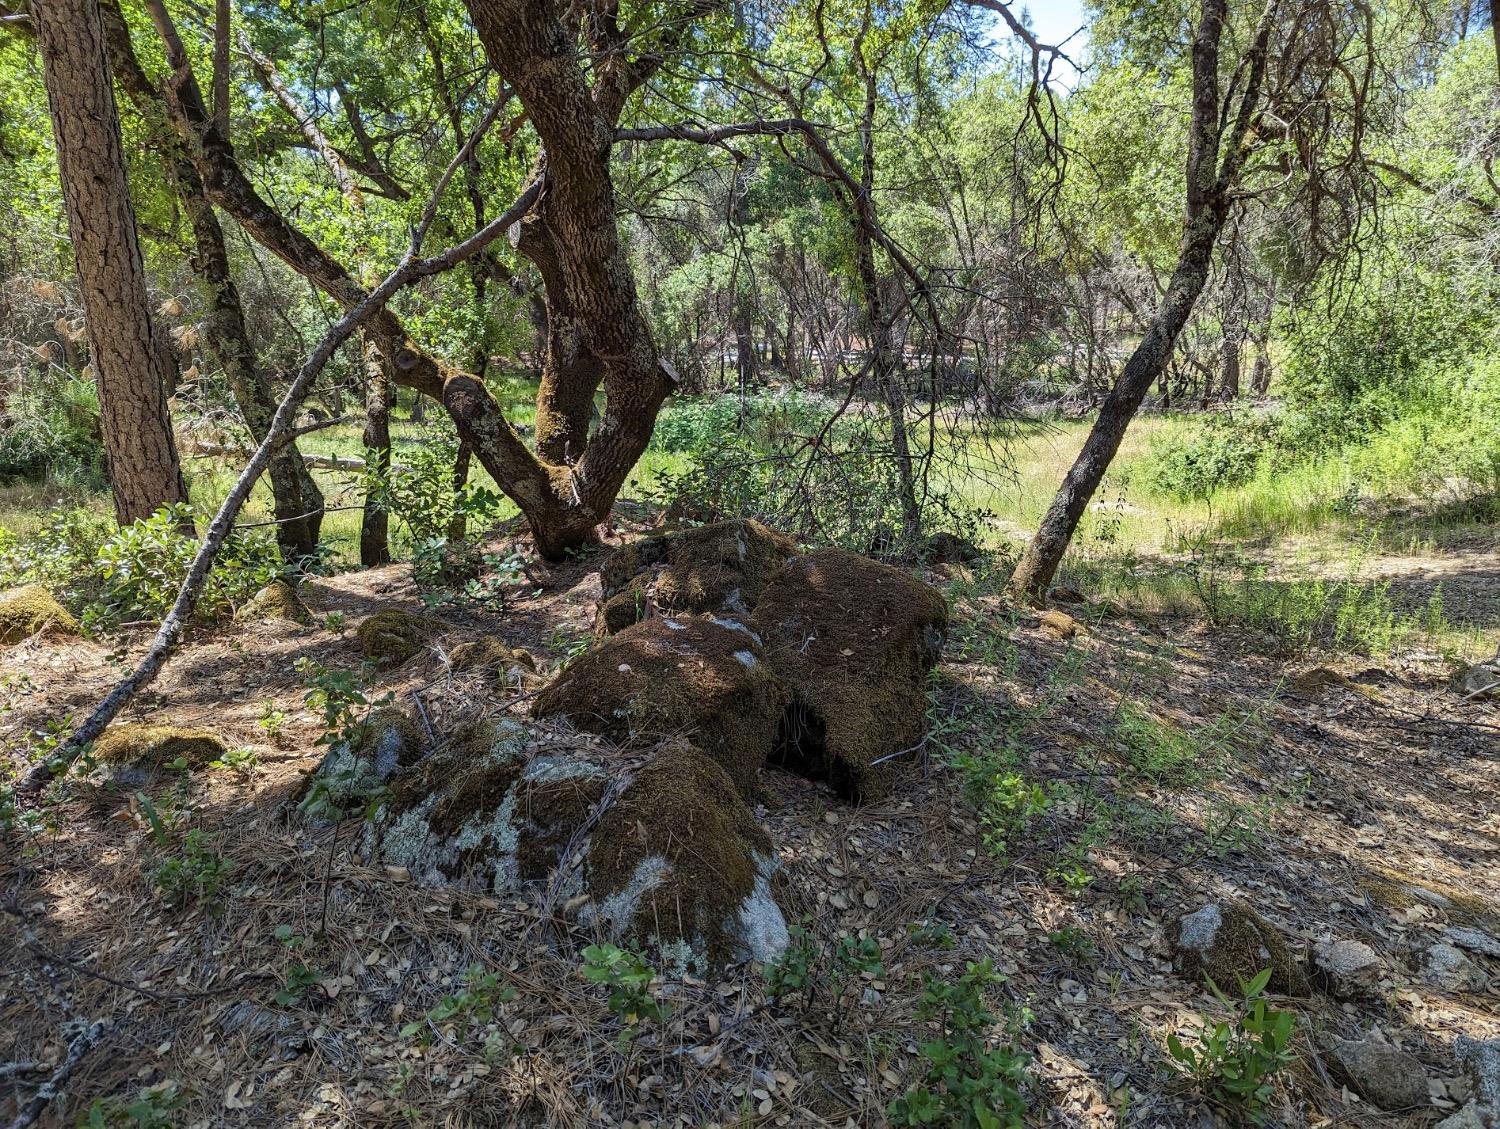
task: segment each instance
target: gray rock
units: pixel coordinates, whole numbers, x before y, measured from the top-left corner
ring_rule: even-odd
[[[1429,1104],[1428,1078],[1420,1062],[1413,1056],[1369,1034],[1358,1040],[1334,1039],[1329,1051],[1330,1063],[1339,1077],[1364,1099],[1383,1110],[1421,1109]]]
[[[1468,927],[1453,926],[1445,930],[1444,939],[1455,946],[1490,957],[1500,958],[1500,940],[1481,930]]]
[[[1342,939],[1320,943],[1314,948],[1313,961],[1318,981],[1330,994],[1339,999],[1353,999],[1365,997],[1378,993],[1380,981],[1385,968],[1383,961],[1369,945],[1357,940]]]
[[[1500,1039],[1476,1040],[1461,1036],[1455,1042],[1457,1056],[1471,1083],[1472,1097],[1466,1105],[1438,1125],[1435,1129],[1491,1129],[1500,1124]]]
[[[1428,984],[1451,992],[1470,992],[1482,990],[1487,982],[1487,978],[1481,969],[1460,950],[1452,945],[1444,942],[1436,942],[1423,953],[1423,979]]]

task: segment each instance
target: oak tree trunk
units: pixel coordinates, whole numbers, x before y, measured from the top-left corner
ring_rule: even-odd
[[[166,353],[152,321],[133,208],[130,201],[119,124],[98,0],[37,0],[31,5],[50,107],[70,235],[85,311],[91,362],[99,392],[102,429],[117,519],[123,524],[146,517],[165,504],[188,501],[168,414]]]
[[[389,544],[389,511],[386,504],[391,463],[390,418],[392,391],[384,361],[372,346],[366,358],[366,423],[362,437],[367,462],[366,491],[360,530],[360,558],[362,567],[372,567],[389,563],[391,559]]]

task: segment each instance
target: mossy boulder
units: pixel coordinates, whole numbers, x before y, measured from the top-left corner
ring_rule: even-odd
[[[766,588],[749,623],[762,639],[767,662],[795,695],[781,726],[773,759],[804,775],[828,781],[842,796],[859,801],[878,800],[889,792],[895,769],[889,758],[920,743],[926,731],[926,677],[938,658],[947,631],[947,605],[940,591],[902,570],[841,549],[826,549],[790,560]]]
[[[575,659],[534,701],[533,712],[537,718],[565,717],[581,730],[597,733],[621,744],[651,744],[679,736],[699,747],[726,770],[743,797],[753,795],[758,772],[772,746],[790,695],[763,658],[759,639],[748,628],[734,621],[685,617],[656,617],[631,626]]]
[[[775,864],[770,839],[756,822],[727,773],[699,749],[679,741],[663,746],[600,817],[585,862],[585,880],[592,899],[584,917],[616,938],[635,938],[656,950],[680,972],[690,967],[703,971],[712,965],[740,959],[773,960],[788,943],[787,925],[773,897],[770,880]]]
[[[167,725],[117,723],[108,727],[93,746],[92,754],[95,760],[112,765],[127,765],[140,768],[163,768],[180,760],[195,768],[224,757],[228,750],[222,739],[211,730]]]
[[[1273,970],[1267,986],[1272,993],[1301,997],[1309,995],[1308,979],[1303,968],[1293,957],[1281,933],[1243,902],[1210,903],[1178,920],[1173,938],[1174,951],[1184,974],[1195,980],[1211,979],[1224,993],[1232,995],[1265,968]]]
[[[330,823],[352,814],[382,789],[400,769],[416,764],[429,749],[425,734],[418,722],[395,708],[382,708],[372,712],[351,739],[335,742],[308,779],[301,793],[299,808],[308,818],[320,823]]]
[[[637,769],[641,758],[602,746],[574,752],[538,742],[523,725],[508,719],[476,725],[393,779],[387,801],[365,828],[363,848],[369,858],[407,869],[416,881],[431,885],[459,883],[503,894],[536,883],[583,905],[582,918],[613,939],[654,948],[676,967],[706,969],[710,964],[747,957],[770,960],[785,947],[788,931],[769,887],[774,860],[769,841],[723,769],[685,741],[661,746]]]
[[[77,620],[40,586],[30,585],[0,593],[0,644],[8,645],[20,642],[45,629],[64,635],[78,635],[79,627]]]
[[[457,644],[449,650],[449,660],[453,671],[461,673],[478,670],[491,669],[500,674],[516,674],[527,675],[536,673],[536,660],[523,649],[511,646],[495,636],[484,636],[477,639]]]
[[[496,892],[510,891],[523,882],[544,880],[557,868],[564,850],[605,792],[609,774],[604,766],[581,756],[534,756],[531,735],[523,725],[509,719],[475,724],[392,783],[389,799],[366,830],[366,850],[386,864],[406,867],[418,881],[431,885],[466,881]]]
[[[263,588],[237,610],[235,618],[243,622],[266,620],[281,620],[303,625],[312,625],[313,615],[299,595],[296,586],[286,580],[278,579]]]
[[[658,533],[623,546],[608,559],[600,571],[603,595],[596,620],[596,633],[603,638],[655,614],[747,616],[774,574],[798,549],[794,540],[752,519],[738,519],[700,527]]]
[[[447,632],[449,628],[443,621],[405,609],[389,608],[374,612],[360,624],[356,635],[364,658],[383,664],[393,664],[403,662],[418,654],[434,640]]]

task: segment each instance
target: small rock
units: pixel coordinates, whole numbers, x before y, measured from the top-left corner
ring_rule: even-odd
[[[1420,1062],[1413,1056],[1370,1035],[1357,1040],[1333,1039],[1329,1051],[1329,1061],[1335,1073],[1363,1098],[1383,1110],[1426,1108],[1429,1103],[1428,1079]]]
[[[1042,612],[1040,616],[1040,623],[1041,629],[1062,640],[1070,639],[1077,635],[1081,629],[1078,621],[1066,613],[1053,609],[1049,609]]]
[[[1500,940],[1481,930],[1468,927],[1454,926],[1445,930],[1444,939],[1456,947],[1491,957],[1500,958]]]
[[[1379,956],[1369,945],[1357,940],[1342,939],[1318,944],[1314,950],[1314,969],[1319,985],[1337,999],[1356,999],[1377,994],[1384,966]]]
[[[1482,990],[1488,981],[1483,971],[1459,949],[1445,942],[1436,942],[1423,953],[1423,979],[1430,985],[1452,992],[1469,992]]]
[[[362,622],[356,633],[363,657],[376,662],[393,664],[406,661],[422,651],[434,639],[447,632],[448,628],[444,621],[401,608],[386,608],[373,613]]]
[[[1461,1035],[1455,1042],[1457,1056],[1471,1083],[1472,1097],[1464,1107],[1438,1125],[1435,1129],[1491,1129],[1500,1122],[1500,1039],[1475,1040]]]
[[[1466,668],[1460,676],[1458,690],[1466,697],[1484,697],[1493,696],[1500,687],[1500,662],[1493,660],[1483,663],[1475,664]]]
[[[8,645],[19,642],[45,629],[57,635],[78,635],[79,623],[43,588],[32,585],[19,588],[0,594],[0,644]]]
[[[1306,996],[1309,990],[1306,976],[1300,964],[1295,961],[1279,931],[1243,903],[1211,904],[1181,918],[1177,924],[1174,947],[1181,969],[1191,977],[1208,977],[1223,991],[1232,994],[1266,968],[1273,970],[1267,987],[1271,992],[1291,996]]]

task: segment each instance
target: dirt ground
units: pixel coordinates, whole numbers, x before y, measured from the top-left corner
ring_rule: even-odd
[[[1430,1127],[1463,1101],[1453,1039],[1500,1036],[1500,960],[1475,956],[1489,980],[1484,990],[1449,992],[1424,981],[1417,955],[1454,924],[1500,933],[1500,707],[1460,696],[1438,657],[1279,656],[1188,620],[1133,619],[1101,603],[1069,607],[1083,629],[1066,641],[971,578],[927,574],[951,593],[955,623],[938,680],[936,737],[909,760],[889,801],[852,809],[823,786],[768,768],[761,819],[779,849],[781,907],[822,939],[857,933],[879,940],[884,966],[836,1004],[771,1003],[758,968],[657,985],[672,1014],[623,1042],[603,991],[580,976],[580,949],[597,939],[535,894],[418,888],[405,873],[367,865],[348,847],[357,835],[308,826],[290,800],[319,758],[321,725],[294,660],[358,668],[357,624],[378,607],[422,608],[405,566],[317,579],[305,593],[319,624],[241,623],[196,633],[128,718],[214,728],[230,746],[254,746],[255,766],[168,774],[145,790],[176,829],[196,828],[235,864],[218,908],[168,909],[149,882],[163,852],[138,799],[82,784],[0,844],[0,1118],[11,1119],[90,1023],[106,1025],[39,1124],[70,1125],[90,1109],[124,1108],[143,1088],[170,1082],[177,1097],[162,1121],[102,1124],[560,1126],[875,1125],[912,1080],[917,1047],[933,1030],[915,1014],[924,974],[948,978],[985,955],[1006,975],[996,1008],[1032,1017],[1017,1041],[1033,1058],[1029,1124],[1071,1126],[1215,1125],[1215,1110],[1169,1068],[1164,1041],[1223,1009],[1172,967],[1167,930],[1209,899],[1245,898],[1304,954],[1321,939],[1361,939],[1387,961],[1380,990],[1370,1001],[1296,1000],[1298,1057],[1272,1099],[1270,1125]],[[599,592],[596,555],[553,571],[538,567],[502,609],[438,608],[452,634],[371,682],[440,736],[474,713],[524,712],[533,683],[497,684],[447,669],[447,648],[492,633],[554,667],[589,633]],[[16,767],[49,724],[86,712],[148,639],[139,633],[119,643],[33,639],[0,654],[4,736]],[[1382,1114],[1339,1085],[1320,1050],[1327,1037],[1375,1029],[1420,1059],[1430,1079],[1431,1108]],[[1054,797],[998,858],[985,847],[951,761],[1009,741],[1019,771]],[[515,993],[476,1027],[436,1020],[404,1036],[477,963]],[[1157,732],[1188,736],[1168,769],[1143,772],[1120,719],[1128,713]],[[956,943],[943,949],[912,928],[942,922]],[[278,709],[286,718],[274,743],[258,721]],[[297,965],[318,977],[285,996]]]

